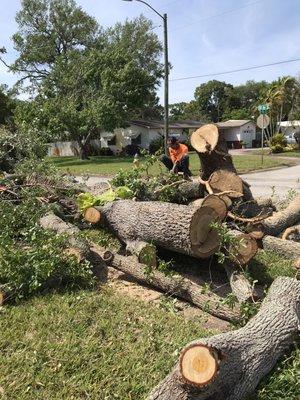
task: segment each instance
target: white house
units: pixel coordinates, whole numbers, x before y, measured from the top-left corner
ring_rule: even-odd
[[[113,131],[115,132],[101,132],[98,139],[93,139],[90,144],[94,148],[110,148],[115,153],[121,150],[128,145],[135,144],[144,149],[148,149],[151,142],[155,139],[164,135],[164,125],[163,121],[131,120],[127,128],[118,128]],[[169,136],[176,136],[186,141],[189,130],[195,130],[204,124],[198,121],[186,120],[188,121],[179,121],[175,123],[170,123],[169,128]],[[79,154],[78,144],[75,142],[57,142],[49,144],[48,151],[48,156],[70,156]]]
[[[229,148],[241,148],[243,144],[247,148],[252,147],[252,141],[255,140],[256,134],[256,126],[254,122],[250,120],[227,120],[229,121],[216,123],[219,129],[220,133],[224,136],[226,141]]]
[[[278,124],[282,133],[286,136],[288,143],[296,143],[295,137],[295,133],[300,133],[300,122],[299,120],[295,120],[293,121],[283,121],[279,123]]]

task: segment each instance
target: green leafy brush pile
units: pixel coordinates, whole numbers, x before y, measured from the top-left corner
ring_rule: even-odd
[[[38,220],[49,210],[50,206],[39,201],[46,195],[48,188],[41,185],[21,185],[16,197],[11,199],[0,198],[1,217],[0,222],[0,291],[4,296],[6,300],[18,300],[49,289],[62,287],[67,288],[92,287],[95,283],[88,263],[78,264],[74,257],[64,255],[64,250],[67,246],[66,238],[41,229],[38,224]],[[11,181],[2,179],[0,183],[3,192],[14,185]],[[56,183],[54,178],[51,196],[56,196],[55,187]],[[38,174],[40,180],[46,179],[46,175]],[[46,184],[49,185],[49,177]],[[60,176],[60,186],[62,185]]]

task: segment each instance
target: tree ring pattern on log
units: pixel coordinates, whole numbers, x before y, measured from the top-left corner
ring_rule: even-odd
[[[192,385],[200,387],[209,384],[215,377],[218,371],[219,362],[216,351],[215,351],[210,347],[203,344],[198,344],[194,345],[191,345],[187,347],[182,351],[181,356],[179,361],[180,371],[183,380]]]

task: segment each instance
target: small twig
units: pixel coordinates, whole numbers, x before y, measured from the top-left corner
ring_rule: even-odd
[[[203,180],[200,176],[199,180],[200,184],[204,185],[206,187],[206,191],[210,194],[214,194],[212,189],[209,183],[209,181],[207,181]]]
[[[180,180],[175,182],[174,182],[170,184],[164,185],[163,187],[159,188],[154,191],[154,194],[157,194],[162,192],[166,189],[172,187],[174,187],[182,183],[184,183],[187,181],[185,180]]]
[[[232,219],[242,222],[247,223],[256,224],[263,220],[264,220],[270,216],[267,214],[261,216],[257,216],[252,218],[247,218],[241,217],[237,215],[236,215],[229,211],[226,215]]]

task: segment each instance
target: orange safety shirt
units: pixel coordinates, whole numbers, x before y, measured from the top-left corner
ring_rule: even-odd
[[[172,162],[175,163],[181,160],[181,159],[184,155],[188,153],[188,147],[185,145],[180,143],[177,149],[175,149],[169,148],[169,151]]]

